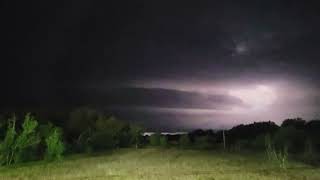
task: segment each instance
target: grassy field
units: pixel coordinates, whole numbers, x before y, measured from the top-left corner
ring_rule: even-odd
[[[254,155],[250,154],[244,155],[219,152],[209,151],[183,150],[173,149],[159,149],[147,148],[145,149],[122,149],[95,155],[75,155],[67,157],[63,161],[50,163],[42,162],[37,162],[22,164],[17,166],[0,168],[0,179],[55,179],[59,180],[70,179],[131,179],[129,180],[142,179],[146,180],[161,179],[165,180],[172,179],[181,179],[185,180],[192,179],[202,180],[209,179],[228,180],[226,179],[243,180],[252,180],[257,179],[261,180],[290,179],[309,179],[320,180],[320,168],[316,168],[296,162],[291,162],[286,170],[281,169],[275,164],[269,164],[262,155]]]

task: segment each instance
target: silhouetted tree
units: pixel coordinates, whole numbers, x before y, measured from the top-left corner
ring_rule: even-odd
[[[304,131],[300,129],[296,129],[296,128],[292,126],[287,126],[289,127],[282,127],[275,133],[274,138],[274,142],[276,146],[277,149],[282,149],[285,147],[287,147],[289,152],[294,153],[302,152],[304,150],[306,138],[306,135]]]
[[[306,123],[306,121],[301,118],[297,118],[293,119],[287,119],[282,122],[281,127],[287,127],[291,126],[297,129],[304,129],[304,127]]]
[[[83,132],[87,130],[88,128],[93,126],[99,115],[97,111],[93,109],[87,108],[80,108],[73,110],[69,115],[69,119],[66,123],[67,125],[66,129],[69,135],[74,138],[78,138],[79,135]]]

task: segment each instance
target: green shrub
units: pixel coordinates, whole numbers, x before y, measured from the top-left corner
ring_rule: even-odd
[[[78,137],[81,133],[85,131],[90,127],[94,126],[95,121],[97,120],[99,115],[97,111],[93,109],[84,107],[82,108],[78,108],[70,112],[68,122],[67,120],[66,125],[69,135],[70,135],[74,138]]]
[[[97,131],[99,132],[95,132],[91,137],[89,142],[94,151],[99,151],[103,150],[116,148],[119,142],[114,133],[113,132],[105,131]]]
[[[150,136],[150,145],[155,146],[159,146],[160,144],[160,134],[158,133],[156,133]]]
[[[125,128],[125,124],[118,120],[114,117],[113,116],[109,117],[103,116],[99,116],[97,120],[94,125],[93,131],[91,136],[89,142],[94,150],[100,151],[100,150],[116,148],[120,147],[120,141],[122,137],[122,133],[124,128]]]
[[[36,130],[38,123],[30,113],[28,113],[25,117],[24,121],[22,125],[22,131],[17,138],[15,144],[14,149],[16,149],[16,152],[14,157],[14,161],[17,162],[26,161],[31,159],[35,157],[34,156],[35,152],[27,152],[34,150],[39,143],[40,142],[40,138]],[[30,156],[25,156],[28,155]]]
[[[275,134],[274,137],[274,144],[276,149],[280,150],[285,148],[286,147],[290,153],[300,153],[304,151],[306,136],[303,130],[296,129],[296,128],[292,126],[289,126],[287,127],[280,128]]]
[[[52,132],[54,128],[54,125],[53,124],[49,122],[50,123],[44,124],[39,125],[39,134],[41,138],[45,140]]]
[[[88,128],[88,129],[81,133],[77,139],[75,143],[75,145],[72,150],[74,152],[82,152],[91,153],[92,151],[92,145],[90,144],[91,138],[93,133],[91,128]]]
[[[101,114],[97,116],[97,117],[93,124],[87,127],[86,130],[81,133],[80,134],[74,144],[74,151],[79,152],[84,152],[99,151],[109,149],[124,147],[129,147],[133,144],[135,144],[137,148],[141,144],[142,140],[141,132],[142,134],[142,128],[135,126],[130,126],[129,124],[119,120],[112,116],[106,116]]]
[[[312,141],[313,140],[308,139],[305,144],[305,147],[302,159],[303,161],[309,164],[316,165],[319,163],[319,160],[316,152],[315,151],[314,145]]]
[[[136,148],[140,148],[138,147],[142,145],[143,138],[142,135],[143,129],[139,126],[132,125],[131,127],[130,125],[130,133],[129,131],[131,138],[132,143],[131,141],[131,143],[135,145]]]
[[[188,134],[184,134],[186,135],[182,135],[179,140],[179,147],[182,148],[190,148],[191,144],[191,142]]]
[[[49,161],[58,160],[60,160],[65,149],[65,147],[62,141],[61,132],[56,128],[53,129],[53,130],[48,136],[45,140],[47,147],[45,155],[45,159]]]
[[[212,147],[210,143],[209,144],[209,140],[208,136],[198,136],[200,137],[196,137],[194,143],[194,147],[198,149],[210,149]]]
[[[168,147],[168,140],[166,136],[160,136],[160,146],[165,148]]]
[[[119,139],[119,147],[122,148],[130,147],[132,142],[132,138],[129,132],[127,131],[121,131],[118,137]]]
[[[260,151],[264,150],[265,146],[265,139],[266,135],[264,134],[260,134],[262,135],[258,135],[253,141],[251,145],[252,149],[257,150],[262,150]]]
[[[1,164],[9,165],[13,163],[17,163],[19,162],[31,160],[35,158],[36,148],[40,141],[40,138],[36,131],[37,125],[38,127],[38,122],[28,113],[25,117],[24,121],[22,125],[22,130],[20,134],[16,133],[15,125],[16,121],[15,117],[9,120],[7,132],[4,141],[0,145],[0,154]]]
[[[8,123],[8,127],[6,132],[4,140],[0,145],[0,161],[1,165],[10,165],[13,161],[14,154],[15,150],[13,149],[15,142],[15,141],[17,134],[15,129],[15,125],[16,121],[15,116],[11,119],[9,119]]]

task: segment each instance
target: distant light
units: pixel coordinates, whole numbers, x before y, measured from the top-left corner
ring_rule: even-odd
[[[189,133],[187,132],[162,132],[159,134],[164,135],[184,135]],[[146,132],[142,133],[142,136],[151,136],[155,134],[157,132]]]

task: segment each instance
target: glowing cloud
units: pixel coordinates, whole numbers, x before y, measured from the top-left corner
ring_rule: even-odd
[[[273,88],[265,85],[258,85],[251,89],[238,89],[230,90],[229,93],[232,96],[238,97],[239,98],[245,103],[251,107],[249,108],[256,110],[260,110],[265,108],[275,102],[277,96]]]

